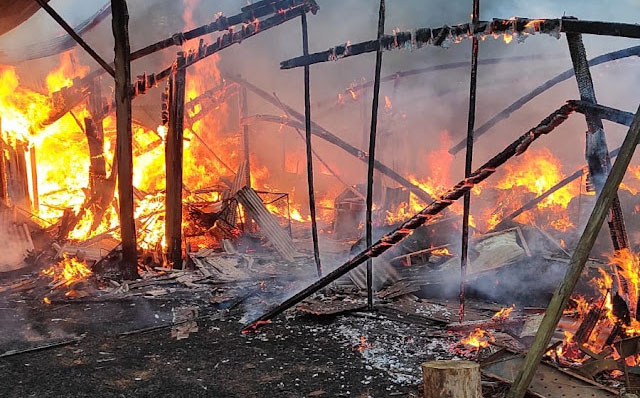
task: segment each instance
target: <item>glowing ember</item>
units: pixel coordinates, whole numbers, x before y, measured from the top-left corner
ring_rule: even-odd
[[[44,303],[48,305],[52,304],[51,303],[51,301],[48,297],[44,297],[43,300]]]
[[[371,347],[371,344],[367,343],[367,340],[365,336],[360,336],[360,343],[356,348],[356,349],[358,352],[362,352],[366,349]]]

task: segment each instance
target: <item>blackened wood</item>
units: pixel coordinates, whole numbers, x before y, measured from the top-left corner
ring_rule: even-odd
[[[586,113],[587,133],[585,154],[589,170],[589,175],[596,188],[596,193],[600,193],[608,172],[611,167],[602,120],[592,113]],[[595,92],[585,49],[582,40],[581,34],[567,33],[567,40],[580,95],[582,101],[593,104],[597,103]],[[614,248],[618,250],[630,247],[620,203],[617,194],[613,200],[608,222]],[[568,18],[564,18],[563,22],[572,21]]]
[[[372,218],[373,196],[373,181],[374,175],[376,142],[380,84],[382,61],[382,47],[376,53],[376,57],[374,81],[370,131],[369,138],[368,166],[367,181],[366,206],[366,220],[365,224],[366,230],[365,234],[367,247],[371,247],[372,243]],[[367,294],[367,302],[369,311],[373,310],[373,301],[372,260],[368,258],[366,266]],[[380,0],[378,27],[378,42],[384,35],[385,13],[385,0]]]
[[[465,178],[469,177],[472,171],[473,150],[475,119],[477,78],[478,52],[479,47],[478,38],[474,36],[472,39],[472,55],[470,81],[470,89],[468,115],[465,162]],[[463,215],[461,253],[461,259],[459,297],[459,320],[461,324],[464,320],[465,306],[465,283],[467,270],[469,237],[469,229],[470,207],[471,193],[467,192],[464,196],[463,203]],[[479,0],[473,0],[472,17],[472,24],[476,25],[479,19]]]
[[[630,126],[633,120],[634,114],[630,112],[623,111],[618,109],[598,104],[591,103],[580,100],[571,100],[567,102],[573,105],[576,112],[584,114],[590,114],[594,117],[600,119],[608,120],[621,125]]]
[[[126,279],[136,279],[138,275],[137,267],[136,236],[134,214],[133,180],[132,143],[132,117],[130,88],[131,84],[130,69],[130,48],[128,30],[128,24],[129,18],[126,0],[112,0],[112,26],[115,42],[115,70],[117,71],[115,81],[116,123],[117,132],[116,145],[117,168],[121,235],[123,252],[121,268],[122,275]]]
[[[574,336],[574,340],[580,345],[587,341],[600,318],[602,314],[601,309],[596,307],[592,307],[588,312],[584,319],[580,325]]]
[[[322,277],[322,268],[320,258],[318,237],[314,185],[313,162],[312,136],[311,127],[311,112],[310,89],[310,71],[308,66],[304,66],[304,91],[305,113],[305,131],[306,157],[307,175],[309,202],[312,232],[312,239],[314,254],[314,258],[318,277]],[[303,54],[308,55],[308,31],[306,14],[302,14],[301,17],[303,50]]]
[[[262,121],[287,125],[303,130],[305,126],[300,122],[304,121],[304,116],[296,111],[288,105],[279,103],[277,99],[263,90],[243,80],[236,80],[262,98],[283,110],[287,113],[293,116],[296,120],[268,115],[257,115],[244,119],[242,123],[247,123],[255,121]],[[367,153],[353,146],[319,125],[312,121],[312,134],[344,150],[351,155],[364,162],[368,162],[368,157]],[[433,200],[429,194],[410,182],[398,173],[386,165],[375,159],[375,166],[378,171],[400,184],[425,202]]]
[[[49,6],[45,0],[34,0],[69,34],[96,62],[101,65],[104,70],[108,72],[111,76],[115,78],[115,72],[112,66],[110,65],[95,52],[74,30],[54,9]]]
[[[479,21],[473,26],[468,23],[451,26],[446,25],[436,28],[418,28],[413,31],[401,31],[391,35],[384,35],[381,40],[373,40],[352,44],[348,43],[336,46],[325,51],[298,57],[283,61],[280,65],[281,69],[287,69],[336,60],[371,52],[399,49],[414,48],[419,48],[426,45],[443,46],[458,43],[467,38],[506,34],[513,35],[523,35],[541,33],[556,36],[561,32],[574,33],[583,33],[634,38],[640,38],[640,25],[620,23],[572,20],[567,18],[559,19],[533,19],[523,18],[501,19],[496,18],[491,21]]]
[[[8,186],[8,178],[7,174],[8,172],[6,160],[4,147],[5,145],[4,140],[0,134],[0,199],[5,203],[3,204],[9,205]],[[2,132],[2,120],[0,116],[0,132]]]
[[[380,255],[412,234],[414,230],[423,225],[460,198],[475,185],[488,178],[502,165],[511,158],[526,151],[530,144],[542,135],[549,133],[566,120],[572,112],[570,105],[564,105],[517,139],[502,151],[485,163],[467,178],[458,183],[418,213],[403,223],[397,228],[382,237],[376,242],[325,276],[270,310],[255,320],[245,325],[244,330],[250,331],[265,323],[328,285],[343,275],[370,259]]]
[[[185,42],[213,32],[227,31],[234,26],[242,23],[245,24],[255,23],[257,19],[276,13],[285,12],[290,8],[306,4],[310,4],[315,3],[308,0],[265,0],[254,3],[250,6],[242,8],[240,13],[229,17],[221,16],[211,23],[193,29],[189,31],[175,34],[170,37],[135,51],[131,55],[133,60],[135,60],[172,46],[180,46]]]
[[[169,88],[169,125],[167,133],[165,152],[166,159],[165,163],[166,171],[166,203],[165,230],[167,246],[167,258],[174,268],[182,269],[182,201],[183,179],[183,132],[186,80],[185,60],[184,53],[180,52],[174,67],[174,75],[170,77]]]
[[[560,83],[574,76],[574,70],[571,68],[547,81],[521,97],[510,105],[499,112],[486,122],[474,130],[474,138],[476,141],[479,137],[487,132],[501,121],[510,117],[510,115],[518,110],[535,98]],[[640,46],[635,46],[624,49],[608,53],[592,58],[589,62],[590,67],[617,60],[633,56],[640,56]],[[449,149],[449,153],[456,154],[465,147],[466,141],[462,140]]]
[[[540,326],[523,364],[506,398],[523,398],[539,363],[547,347],[580,276],[603,223],[634,153],[637,145],[640,141],[640,106],[632,124],[626,136],[618,156],[608,176],[583,232],[574,251],[564,278],[551,300],[546,311]]]
[[[38,178],[37,169],[36,152],[36,148],[32,145],[29,149],[30,161],[31,179],[32,195],[33,193],[32,201],[32,205],[33,209],[36,214],[39,212],[39,201]],[[1,153],[0,156],[4,156]]]

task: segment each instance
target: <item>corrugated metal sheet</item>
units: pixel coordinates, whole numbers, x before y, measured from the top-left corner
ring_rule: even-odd
[[[278,252],[288,261],[293,261],[297,251],[290,236],[280,226],[276,218],[269,212],[260,198],[254,190],[245,186],[236,193],[236,198],[243,206],[247,212],[257,223],[261,231]]]

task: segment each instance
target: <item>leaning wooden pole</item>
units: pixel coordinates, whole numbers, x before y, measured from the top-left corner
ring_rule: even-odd
[[[382,60],[382,50],[380,47],[376,53],[375,72],[373,94],[371,124],[369,140],[367,184],[366,207],[366,247],[372,246],[372,218],[373,196],[373,182],[375,166],[375,156],[379,99],[380,84]],[[373,311],[373,291],[372,260],[368,258],[366,267],[367,297],[368,309]],[[385,12],[385,0],[380,0],[378,28],[378,40],[380,40],[384,34]]]
[[[312,140],[311,117],[310,84],[310,70],[309,66],[304,66],[304,87],[305,109],[305,131],[306,153],[307,177],[308,183],[309,205],[310,210],[314,256],[318,277],[322,277],[322,270],[320,257],[316,213],[314,185]],[[308,45],[308,32],[306,14],[301,15],[302,30],[303,52],[304,56],[309,54]]]
[[[526,391],[534,376],[536,369],[546,350],[567,303],[581,274],[605,218],[617,193],[618,187],[622,180],[640,139],[640,106],[637,111],[633,122],[626,136],[618,156],[603,186],[589,219],[572,256],[564,279],[556,291],[549,304],[547,310],[523,364],[506,398],[521,398],[525,396]]]
[[[121,271],[125,279],[134,279],[138,277],[137,267],[136,236],[134,216],[132,143],[131,83],[130,70],[130,48],[128,32],[128,24],[129,18],[126,0],[112,0],[111,4],[112,10],[112,26],[115,42],[115,91],[117,136],[116,141],[116,156],[118,160],[118,186],[120,221],[122,245],[122,262]]]
[[[248,124],[243,124],[243,151],[244,161],[246,162],[245,177],[245,185],[251,188],[250,146],[250,132]],[[240,91],[240,109],[241,119],[248,117],[248,102],[247,89],[243,86]]]
[[[169,88],[169,126],[167,132],[165,151],[166,183],[166,202],[165,231],[167,246],[167,257],[173,268],[182,269],[182,201],[183,179],[183,130],[186,80],[185,57],[181,51],[174,66],[174,74],[170,77]]]
[[[249,331],[263,324],[317,292],[348,272],[364,263],[369,259],[379,256],[412,234],[414,230],[418,228],[446,209],[455,201],[463,197],[465,193],[490,176],[502,165],[514,156],[521,154],[537,139],[542,135],[549,133],[566,120],[573,111],[573,107],[567,104],[556,110],[537,125],[518,138],[501,152],[489,160],[473,172],[470,177],[462,180],[426,207],[392,231],[383,236],[372,245],[368,247],[343,264],[339,266],[319,280],[292,296],[245,326],[243,331]]]
[[[587,132],[585,154],[589,170],[589,175],[598,194],[601,190],[608,171],[611,167],[611,161],[609,157],[603,124],[601,119],[593,113],[586,112],[585,116],[587,127]],[[567,33],[566,35],[581,100],[588,104],[597,104],[595,92],[585,48],[580,33]],[[629,247],[629,243],[620,202],[616,193],[610,213],[608,224],[615,251]],[[571,21],[567,18],[562,21]]]
[[[472,171],[473,148],[475,119],[476,99],[478,52],[479,44],[478,39],[475,35],[472,40],[472,59],[471,64],[470,87],[466,146],[465,171],[465,178],[469,177]],[[465,193],[463,201],[463,219],[462,232],[461,255],[460,281],[459,296],[459,320],[461,324],[464,320],[465,302],[465,282],[467,271],[469,236],[470,203],[471,195],[471,191]],[[472,25],[474,28],[479,19],[479,0],[473,0],[472,21]]]

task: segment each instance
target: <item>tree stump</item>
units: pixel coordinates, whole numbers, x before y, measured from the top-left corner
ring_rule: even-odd
[[[422,364],[424,391],[424,398],[481,398],[481,380],[479,364],[471,361],[449,360],[439,360],[426,362]]]

